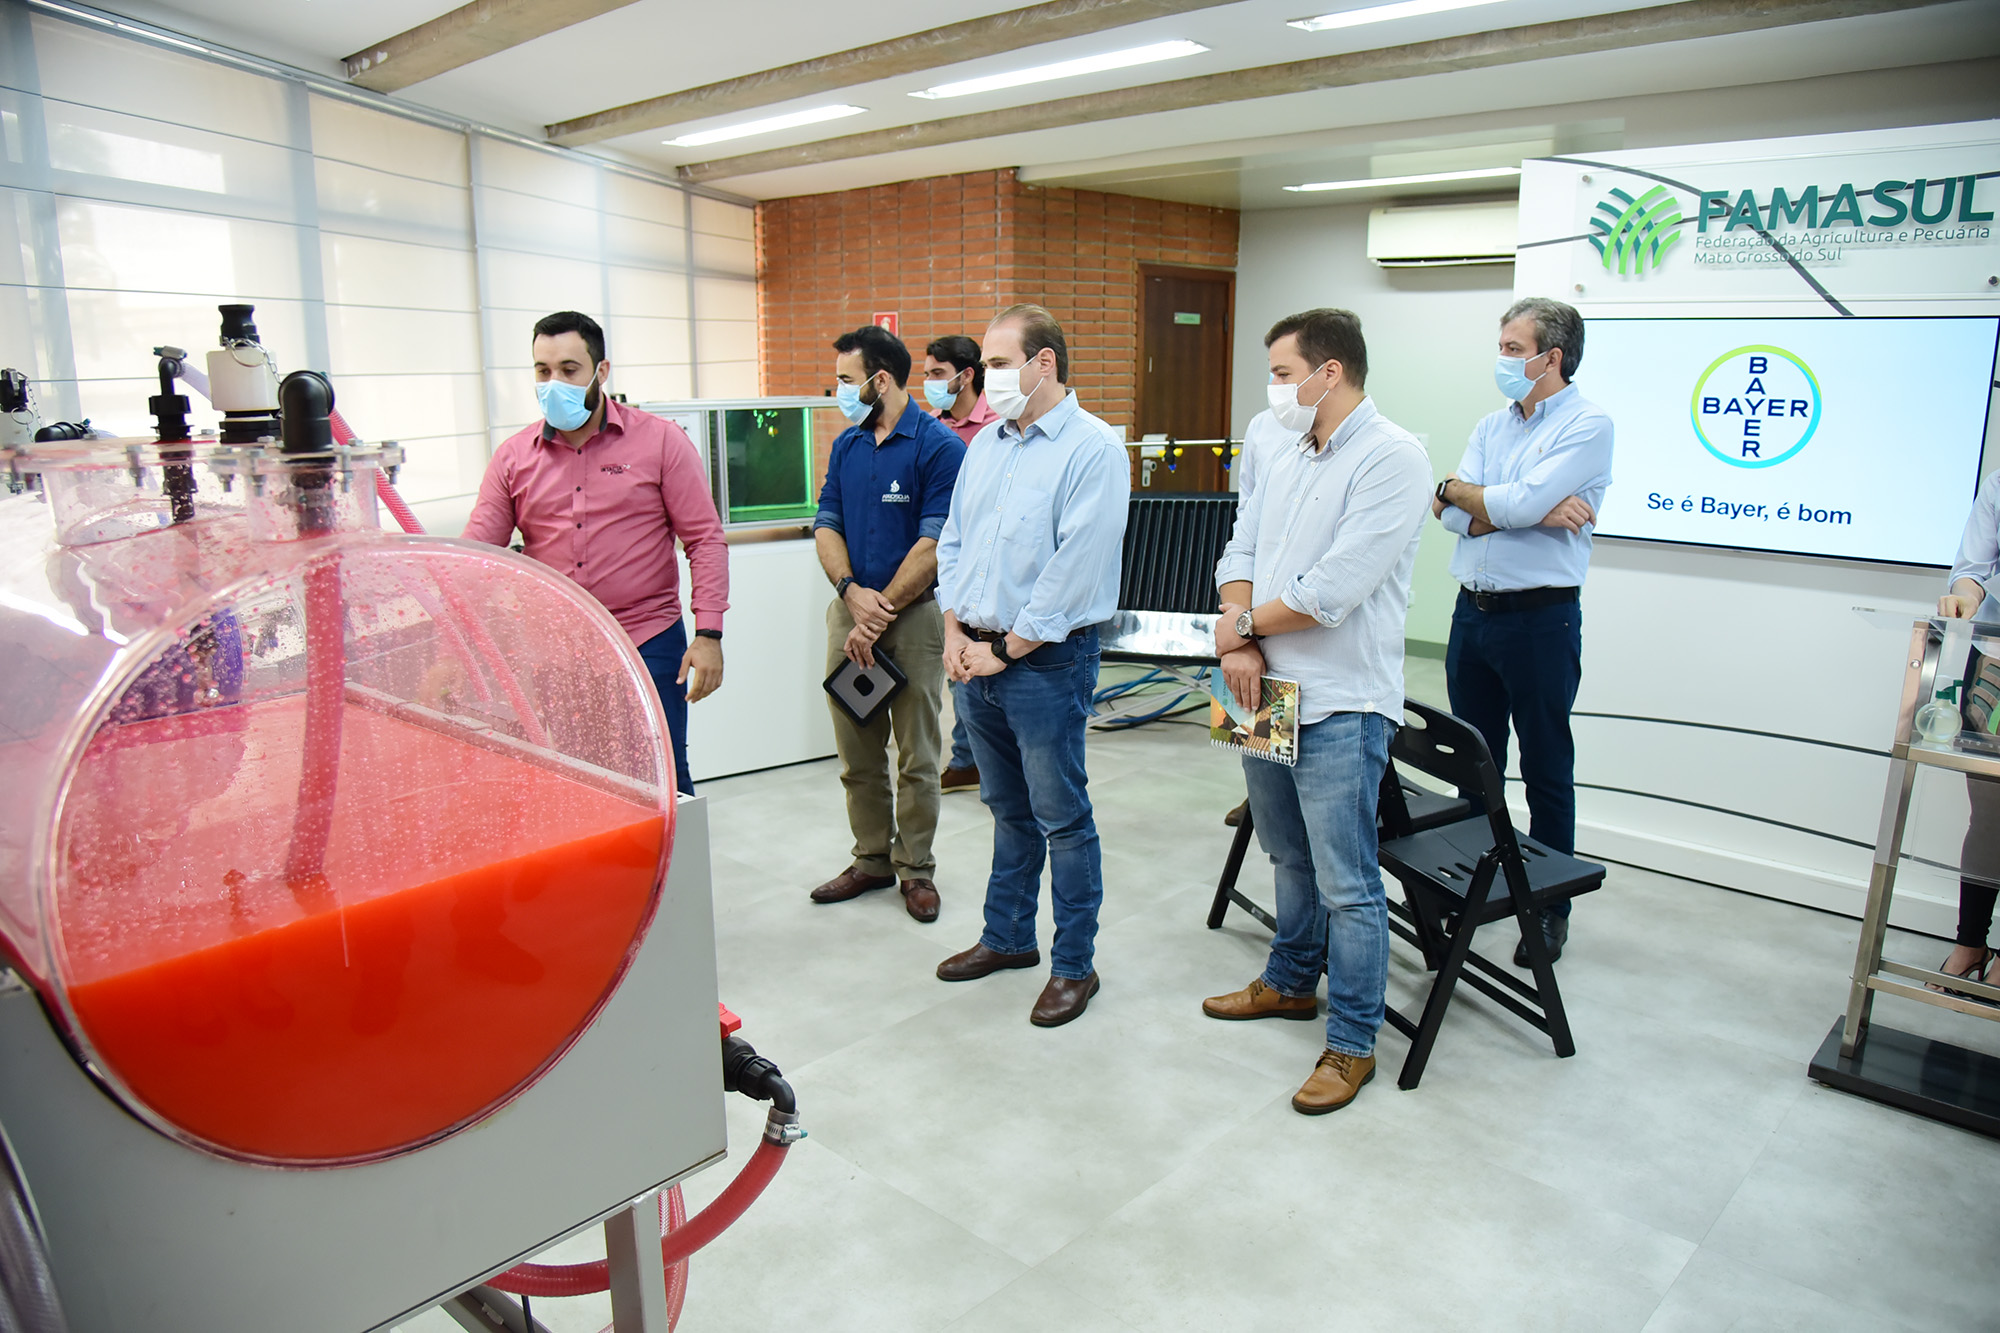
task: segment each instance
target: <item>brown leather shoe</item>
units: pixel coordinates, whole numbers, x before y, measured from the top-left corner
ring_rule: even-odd
[[[895,876],[868,876],[851,865],[847,870],[811,891],[812,902],[823,904],[847,901],[867,892],[888,887],[897,883]]]
[[[1205,999],[1202,1004],[1203,1012],[1213,1018],[1236,1021],[1266,1018],[1279,1018],[1310,1022],[1318,1016],[1316,996],[1297,997],[1289,996],[1266,985],[1259,977],[1240,991]]]
[[[1293,1108],[1302,1114],[1321,1115],[1342,1109],[1353,1101],[1361,1087],[1374,1077],[1376,1062],[1374,1056],[1360,1057],[1328,1049],[1323,1052],[1313,1072],[1292,1099]]]
[[[934,884],[930,879],[918,878],[901,881],[900,891],[906,902],[907,911],[912,918],[922,923],[933,923],[939,915],[940,897]]]
[[[945,794],[967,790],[977,790],[980,783],[980,775],[976,767],[956,768],[947,766],[941,771],[940,778],[941,792]]]
[[[1099,975],[1093,971],[1087,978],[1079,980],[1051,977],[1034,1006],[1030,1018],[1032,1024],[1043,1027],[1055,1027],[1068,1023],[1083,1014],[1089,1001],[1100,989]]]
[[[1249,802],[1247,796],[1244,801],[1227,813],[1224,818],[1225,825],[1232,828],[1240,826],[1242,820],[1249,808]]]
[[[992,951],[980,944],[970,949],[954,955],[937,966],[936,973],[941,980],[953,982],[982,978],[998,970],[1027,968],[1037,966],[1040,961],[1039,949],[1017,954],[1005,954]]]

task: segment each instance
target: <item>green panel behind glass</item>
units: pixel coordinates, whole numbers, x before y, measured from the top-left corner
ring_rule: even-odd
[[[722,410],[728,474],[729,523],[785,521],[812,517],[818,508],[811,490],[812,450],[811,408],[742,408]]]

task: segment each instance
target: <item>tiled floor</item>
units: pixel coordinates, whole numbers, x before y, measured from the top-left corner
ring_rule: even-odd
[[[1089,759],[1108,882],[1098,957],[1105,988],[1081,1021],[1050,1032],[1025,1021],[1043,975],[1021,971],[957,986],[934,980],[935,962],[976,940],[991,824],[973,794],[948,796],[938,844],[944,915],[931,927],[911,922],[892,893],[816,908],[805,892],[845,865],[849,845],[834,767],[823,763],[708,784],[722,993],[797,1087],[809,1137],[747,1218],[694,1260],[683,1330],[1213,1331],[1262,1329],[2000,1330],[2000,1144],[1818,1087],[1804,1066],[1844,1001],[1856,924],[1840,918],[1623,867],[1581,905],[1560,971],[1579,1053],[1558,1062],[1544,1040],[1475,994],[1461,990],[1421,1088],[1401,1093],[1392,1077],[1407,1043],[1385,1028],[1382,1074],[1345,1113],[1309,1120],[1287,1106],[1322,1045],[1318,1024],[1216,1024],[1199,1014],[1199,997],[1241,985],[1259,970],[1266,936],[1241,912],[1215,933],[1202,922],[1228,836],[1218,816],[1241,797],[1241,772],[1192,725],[1165,725],[1093,738]],[[1884,1020],[1996,1049],[1997,1027],[1884,1000]],[[724,1185],[762,1122],[759,1108],[731,1098],[732,1161],[688,1183],[697,1209]],[[536,1315],[559,1333],[603,1327],[603,1297],[537,1303]],[[1413,1005],[1427,976],[1400,944],[1391,971],[1391,1003]],[[1411,661],[1412,693],[1440,695],[1438,663]],[[1944,946],[1899,935],[1891,952],[1931,962]],[[1243,884],[1268,903],[1269,869],[1254,854]],[[596,1242],[584,1235],[558,1254],[585,1258]],[[435,1312],[408,1327],[454,1328]],[[1512,951],[1503,929],[1486,952]]]

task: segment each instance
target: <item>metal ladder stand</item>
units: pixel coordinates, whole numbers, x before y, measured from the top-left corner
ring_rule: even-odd
[[[1810,1065],[1809,1077],[1826,1085],[2000,1138],[2000,1058],[1871,1023],[1872,1003],[1878,992],[2000,1022],[2000,988],[1884,958],[1882,948],[1918,770],[1922,765],[2000,780],[2000,748],[1966,748],[1966,733],[1941,741],[1929,740],[1917,726],[1918,710],[1936,697],[1941,662],[1948,657],[1947,681],[1960,671],[1968,638],[1989,657],[2000,658],[2000,627],[1973,626],[1964,621],[1918,620],[1913,627],[1877,842],[1847,1010],[1834,1024]],[[1951,988],[1948,993],[1929,989],[1931,983]],[[1956,696],[1962,707],[1966,699],[1962,685]]]

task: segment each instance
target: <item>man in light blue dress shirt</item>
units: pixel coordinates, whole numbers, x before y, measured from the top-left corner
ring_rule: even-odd
[[[1511,402],[1477,424],[1457,473],[1438,486],[1432,509],[1459,538],[1450,567],[1460,586],[1445,663],[1452,712],[1480,730],[1500,771],[1506,770],[1510,724],[1517,739],[1533,838],[1566,854],[1575,852],[1574,746],[1569,717],[1580,684],[1580,588],[1587,573],[1595,517],[1611,479],[1612,419],[1572,387],[1585,347],[1583,319],[1574,307],[1533,297],[1516,303],[1502,317],[1495,383]],[[1559,957],[1568,936],[1568,900],[1543,913],[1542,926],[1551,961]],[[1524,943],[1515,953],[1515,966],[1529,966]]]
[[[1052,1028],[1080,1016],[1099,987],[1093,952],[1102,887],[1100,844],[1087,791],[1084,745],[1099,665],[1097,626],[1116,612],[1129,493],[1129,458],[1113,429],[1082,409],[1066,384],[1068,354],[1061,328],[1044,308],[1021,304],[1000,313],[983,338],[987,401],[1001,419],[983,428],[965,457],[938,547],[938,596],[946,615],[944,662],[972,741],[982,799],[994,816],[994,850],[980,941],[938,965],[941,980],[962,981],[1040,964],[1035,922],[1043,861],[1050,863],[1053,934],[1050,978],[1029,1016],[1033,1024]]]
[[[1384,1017],[1390,927],[1376,844],[1377,796],[1404,703],[1403,653],[1411,579],[1433,473],[1420,441],[1382,416],[1365,393],[1366,351],[1359,320],[1351,312],[1321,308],[1280,320],[1267,334],[1271,410],[1254,418],[1244,440],[1237,521],[1216,571],[1222,611],[1215,628],[1216,649],[1228,688],[1248,710],[1258,708],[1265,673],[1299,682],[1299,738],[1295,767],[1247,756],[1242,760],[1256,832],[1274,867],[1278,923],[1264,971],[1243,990],[1203,1001],[1204,1013],[1222,1020],[1315,1019],[1319,973],[1327,973],[1326,1048],[1291,1104],[1303,1114],[1320,1115],[1347,1106],[1374,1072],[1374,1041]]]

